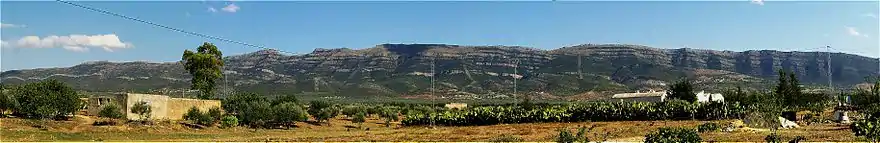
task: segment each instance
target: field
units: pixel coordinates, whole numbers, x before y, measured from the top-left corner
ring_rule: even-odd
[[[38,121],[15,118],[0,118],[0,140],[5,142],[12,141],[474,141],[478,142],[489,141],[493,138],[504,134],[520,137],[526,141],[553,141],[558,129],[565,127],[573,129],[579,126],[598,126],[589,134],[592,141],[601,140],[604,133],[608,132],[608,141],[642,142],[644,135],[661,127],[694,127],[707,121],[631,121],[609,122],[552,123],[507,124],[486,126],[445,127],[437,127],[433,128],[424,126],[401,127],[397,121],[390,129],[386,127],[376,118],[369,118],[362,129],[357,129],[355,125],[341,117],[331,120],[331,125],[300,122],[296,123],[298,127],[289,129],[261,129],[257,130],[241,127],[229,129],[222,129],[215,127],[204,129],[193,129],[176,122],[160,122],[153,125],[142,125],[131,123],[113,126],[94,126],[90,124],[95,120],[90,117],[78,116],[69,121]],[[796,136],[803,136],[812,142],[825,142],[858,141],[853,135],[847,125],[830,123],[815,125],[804,125],[800,128],[779,131],[786,141]],[[762,130],[739,129],[732,132],[713,132],[700,134],[704,141],[738,141],[761,142],[770,131]]]

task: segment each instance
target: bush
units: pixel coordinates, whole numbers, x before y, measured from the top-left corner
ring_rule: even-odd
[[[389,122],[394,121],[398,121],[399,119],[399,115],[398,111],[387,107],[383,109],[382,110],[379,116],[385,120],[385,123],[386,127],[390,127],[391,123]]]
[[[363,122],[365,122],[365,112],[359,112],[354,115],[353,116],[351,122],[354,123],[358,124],[358,128],[361,128]]]
[[[131,111],[129,112],[134,113],[140,115],[140,120],[145,121],[149,120],[149,119],[151,116],[151,107],[147,102],[141,101],[136,103],[131,107]]]
[[[697,97],[695,92],[694,91],[693,87],[693,83],[687,79],[683,79],[673,84],[668,87],[669,89],[666,94],[671,99],[675,99],[684,100],[690,102],[695,102],[697,101]]]
[[[271,122],[275,118],[275,114],[269,102],[267,101],[256,101],[243,105],[244,112],[240,112],[238,115],[238,119],[240,119],[241,123],[248,125],[252,127],[267,127],[266,125]]]
[[[212,107],[207,111],[208,116],[212,117],[214,121],[220,121],[222,117],[222,112],[219,107]]]
[[[308,115],[303,110],[300,106],[295,103],[289,102],[285,102],[275,106],[273,110],[274,112],[274,118],[273,122],[276,123],[284,125],[286,127],[288,127],[295,124],[296,121],[305,121],[308,119]]]
[[[564,128],[559,130],[559,134],[556,139],[556,143],[576,143],[574,142],[582,143],[586,143],[590,142],[590,140],[586,135],[586,133],[593,129],[594,126],[588,129],[584,127],[579,128],[577,134],[572,134],[568,129],[564,129]]]
[[[876,142],[880,141],[880,120],[861,120],[851,124],[850,127],[853,133],[857,136],[862,136],[866,138],[872,142]]]
[[[703,142],[699,135],[696,131],[692,129],[678,128],[667,128],[663,127],[665,128],[661,128],[656,132],[649,133],[645,137],[645,143],[696,143]]]
[[[510,106],[488,106],[469,108],[460,111],[454,110],[447,110],[434,113],[411,114],[407,114],[402,123],[406,125],[429,125],[433,120],[435,124],[457,126],[506,124],[525,123],[548,122],[581,122],[589,120],[596,121],[612,121],[633,120],[637,121],[654,120],[689,120],[694,118],[701,119],[721,119],[738,118],[745,114],[747,109],[736,103],[694,103],[683,101],[671,101],[660,103],[636,102],[598,102],[578,103],[542,106],[531,110],[526,110],[520,107]]]
[[[344,115],[348,117],[353,117],[355,114],[363,112],[367,112],[365,107],[361,106],[346,106],[348,107],[344,107],[342,111],[342,115]]]
[[[227,128],[234,127],[238,126],[238,119],[234,116],[224,116],[221,120],[220,125],[221,123],[221,128]]]
[[[705,132],[711,132],[720,130],[720,125],[714,122],[710,122],[702,124],[697,127],[698,132],[704,133]]]
[[[521,138],[517,136],[505,134],[499,136],[493,137],[488,141],[491,142],[496,143],[507,142],[521,142],[525,141]]]
[[[18,109],[18,103],[13,95],[7,92],[11,92],[12,89],[8,88],[4,86],[0,86],[0,115],[2,115],[6,114],[6,111],[14,111],[17,107]]]
[[[101,117],[116,119],[120,119],[124,118],[124,116],[119,107],[120,106],[118,106],[114,104],[110,104],[103,107],[102,110],[99,111],[98,116]]]
[[[192,123],[201,125],[206,126],[211,126],[213,125],[215,121],[214,119],[209,113],[205,113],[201,112],[198,108],[194,107],[192,107],[185,113],[183,118],[188,121]]]
[[[326,101],[316,100],[310,102],[310,105],[308,110],[308,114],[313,116],[318,122],[328,121],[332,118],[338,115],[339,113],[338,109],[335,109],[333,103],[332,103]]]
[[[769,143],[779,143],[781,139],[781,138],[774,130],[773,132],[765,137],[765,141]]]
[[[60,81],[51,79],[38,82],[30,83],[20,86],[10,92],[15,98],[13,100],[19,104],[13,111],[13,113],[20,117],[35,119],[46,119],[51,118],[60,120],[67,119],[82,107],[82,103],[80,99],[81,95],[77,94],[75,90]]]

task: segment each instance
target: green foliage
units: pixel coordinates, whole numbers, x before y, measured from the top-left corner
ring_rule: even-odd
[[[245,92],[237,93],[229,97],[223,99],[222,104],[223,109],[229,114],[237,115],[242,113],[244,111],[248,111],[249,105],[262,102],[269,102],[264,96],[253,93]]]
[[[805,141],[806,139],[805,137],[801,136],[796,136],[796,137],[789,141],[789,143],[798,143],[802,141]]]
[[[198,108],[194,107],[192,107],[184,114],[183,118],[186,120],[196,124],[207,126],[212,126],[215,122],[216,121],[214,117],[212,117],[209,113],[205,113],[201,112]]]
[[[702,124],[697,127],[698,132],[702,132],[700,133],[707,132],[711,132],[720,130],[720,125],[714,122],[708,122],[703,124]]]
[[[208,110],[207,115],[211,117],[212,117],[214,121],[220,121],[222,117],[222,112],[219,107],[212,107]]]
[[[359,129],[362,124],[362,123],[366,121],[365,119],[366,113],[364,112],[359,112],[354,115],[353,116],[351,120],[352,123],[355,123],[359,125]]]
[[[772,133],[768,135],[764,138],[765,142],[772,143],[779,143],[781,141],[781,137],[774,131]]]
[[[275,119],[275,115],[273,109],[268,101],[258,101],[254,102],[250,102],[244,105],[243,111],[240,111],[237,115],[241,122],[242,123],[248,125],[252,127],[267,127],[272,120]]]
[[[136,114],[137,114],[140,116],[140,120],[145,121],[149,120],[149,119],[151,116],[151,111],[152,111],[151,107],[147,102],[141,101],[140,102],[136,102],[131,108],[130,112]]]
[[[238,126],[239,123],[238,120],[235,116],[224,116],[220,121],[221,128],[229,128]]]
[[[516,142],[523,142],[524,140],[520,137],[512,135],[506,134],[502,134],[504,135],[495,136],[497,137],[492,137],[489,141],[489,142],[496,143]]]
[[[366,113],[367,108],[363,107],[365,106],[361,106],[355,105],[357,106],[347,106],[343,108],[342,113],[344,115],[348,117],[353,117],[355,114],[363,112]]]
[[[296,96],[296,95],[291,94],[287,94],[276,98],[272,103],[272,105],[277,105],[283,103],[290,102],[288,103],[293,103],[298,105],[300,104],[299,100]]]
[[[124,116],[122,110],[117,105],[113,104],[110,104],[105,106],[99,111],[98,116],[101,117],[117,119],[121,119],[125,117]]]
[[[338,115],[339,111],[339,110],[333,107],[333,103],[325,101],[319,100],[315,100],[310,102],[310,107],[309,105],[308,113],[313,116],[318,122],[327,121],[332,118]]]
[[[696,94],[694,91],[692,82],[685,78],[672,85],[669,86],[669,89],[666,94],[668,98],[672,99],[676,99],[683,100],[691,102],[696,102],[697,100]]]
[[[309,118],[307,114],[300,106],[295,103],[289,102],[285,102],[274,106],[273,108],[275,118],[274,118],[273,122],[279,124],[283,125],[288,127],[295,124],[295,122],[300,121],[305,121]]]
[[[869,89],[865,89],[856,91],[850,95],[851,97],[851,105],[864,108],[871,107],[876,107],[870,105],[880,103],[880,80],[879,80],[874,83],[874,85]]]
[[[862,120],[854,122],[850,126],[850,127],[853,133],[857,136],[861,136],[866,138],[872,142],[880,142],[880,120]]]
[[[668,102],[655,103],[643,102],[599,102],[577,103],[547,106],[530,110],[526,110],[520,107],[510,106],[486,106],[470,108],[463,110],[447,110],[439,112],[422,114],[407,114],[401,123],[407,125],[429,125],[432,120],[439,125],[463,126],[526,123],[549,122],[579,122],[591,120],[592,121],[630,121],[635,120],[639,121],[650,120],[679,120],[702,119],[726,119],[742,117],[746,112],[745,108],[736,103],[696,103],[681,101],[672,101]]]
[[[60,119],[67,119],[82,107],[82,103],[80,99],[82,96],[78,94],[69,86],[57,80],[50,79],[43,81],[21,85],[10,93],[15,97],[13,101],[19,103],[12,112],[20,117],[35,119],[45,119],[49,118]]]
[[[667,128],[659,128],[657,132],[648,133],[645,137],[645,142],[648,143],[696,143],[703,142],[699,135],[696,131],[692,129],[678,128]]]
[[[222,78],[223,76],[221,69],[224,64],[222,58],[222,54],[217,47],[210,43],[204,42],[202,46],[198,47],[196,52],[185,50],[182,57],[182,61],[184,62],[184,68],[192,75],[191,84],[191,89],[196,89],[200,91],[199,98],[204,99],[208,99],[214,97],[215,92],[216,80]]]
[[[18,109],[18,103],[15,97],[12,93],[11,95],[9,92],[14,89],[4,86],[0,86],[0,115],[4,115],[7,111],[14,111],[17,107]]]
[[[399,119],[399,112],[395,109],[388,107],[384,107],[379,114],[380,117],[384,119],[386,127],[390,127],[391,123],[389,122],[394,121],[398,121]]]
[[[557,143],[586,143],[591,142],[589,138],[586,135],[586,133],[593,129],[595,126],[589,127],[591,128],[581,127],[579,128],[577,133],[576,134],[572,134],[568,129],[562,128],[564,129],[559,129],[559,135],[557,135],[556,140]]]

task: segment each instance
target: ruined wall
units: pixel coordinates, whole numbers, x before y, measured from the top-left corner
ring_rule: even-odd
[[[106,106],[112,104],[116,104],[122,114],[128,111],[123,107],[127,107],[124,99],[125,99],[126,95],[120,95],[122,94],[118,95],[106,96],[102,96],[92,97],[87,99],[86,104],[85,115],[96,116],[98,116],[99,112]],[[98,100],[102,99],[100,98],[104,98],[109,99],[109,102],[105,103],[99,104]]]
[[[190,108],[194,107],[198,108],[201,112],[207,112],[210,108],[214,107],[221,108],[221,100],[201,100],[195,99],[175,98],[171,98],[167,104],[167,108],[172,110],[168,110],[166,114],[166,118],[172,120],[178,120],[182,119],[182,117]]]

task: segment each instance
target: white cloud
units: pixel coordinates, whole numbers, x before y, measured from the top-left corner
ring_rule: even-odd
[[[0,40],[0,48],[8,48],[9,47],[8,42]]]
[[[88,47],[95,48],[101,48],[106,51],[112,52],[116,49],[132,48],[133,46],[131,43],[123,42],[114,34],[107,34],[105,35],[81,35],[59,36],[53,35],[41,38],[37,36],[25,36],[18,40],[15,47],[22,48],[53,48],[60,47],[67,50],[79,52],[84,52],[89,51]]]
[[[234,4],[230,4],[226,6],[227,7],[222,8],[223,11],[233,13],[237,12],[240,8],[241,7],[239,7]]]
[[[187,12],[185,14],[186,17],[190,17],[191,15],[191,13]]]
[[[26,27],[26,25],[12,24],[4,23],[0,23],[0,28],[22,28]]]
[[[847,33],[852,36],[856,36],[869,37],[868,35],[860,33],[855,27],[844,27],[847,29]]]
[[[867,14],[863,14],[863,16],[877,19],[878,17],[876,14],[872,13],[865,13]]]
[[[217,10],[213,7],[208,7],[208,11],[211,12],[217,12]]]
[[[751,3],[754,4],[760,5],[764,5],[764,0],[751,0]]]

